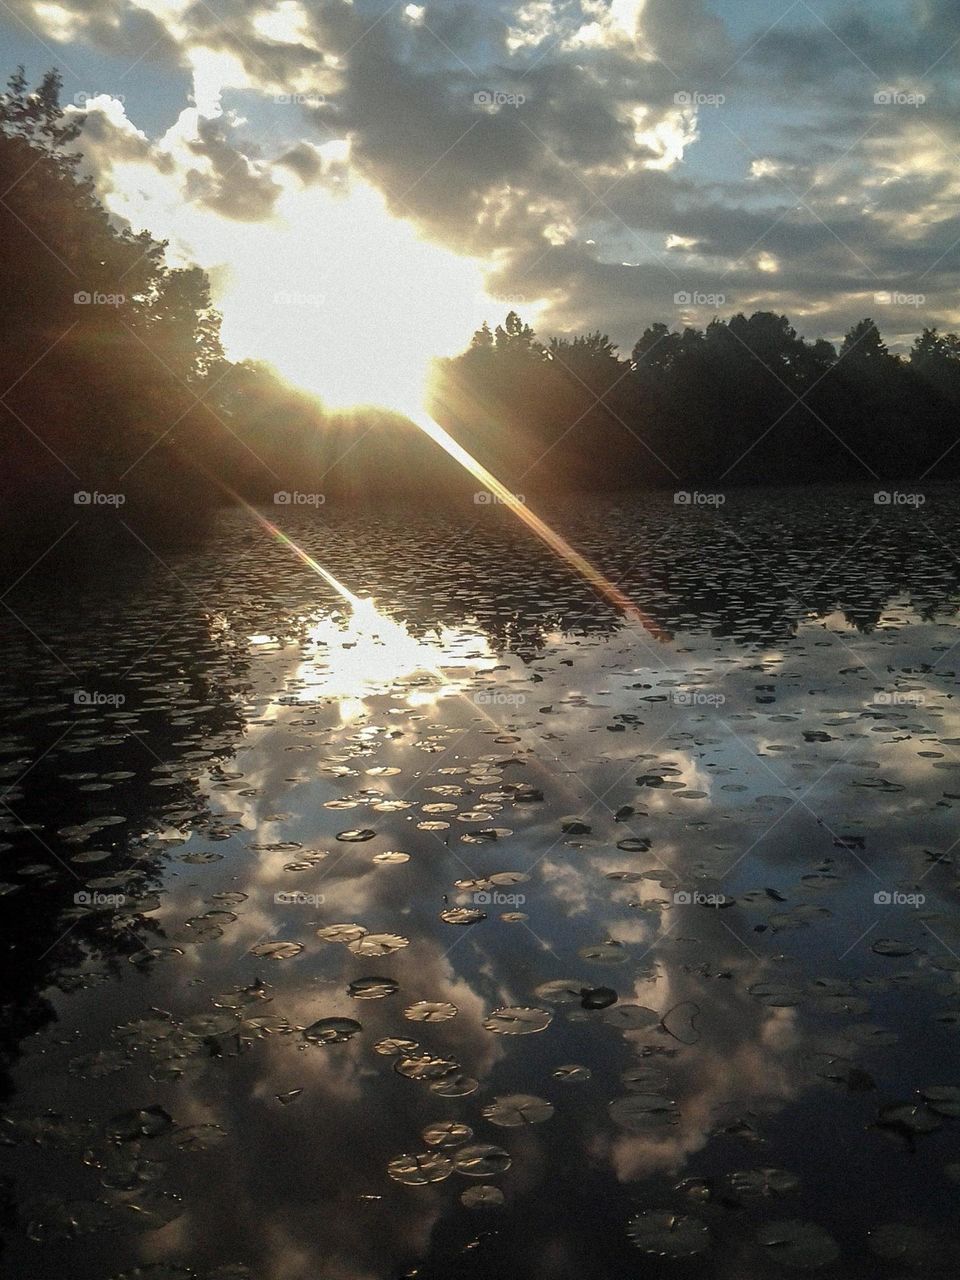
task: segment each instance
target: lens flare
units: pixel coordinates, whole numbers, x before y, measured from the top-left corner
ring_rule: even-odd
[[[288,547],[314,572],[328,583],[356,611],[364,604],[373,605],[371,601],[358,597],[292,539],[274,524],[263,516],[258,510],[230,490],[235,499],[275,538],[283,545]]]
[[[640,624],[657,639],[665,639],[665,633],[628,598],[623,591],[536,514],[463,447],[423,409],[407,413],[413,422],[471,474],[553,551],[607,600],[622,612],[626,620]]]

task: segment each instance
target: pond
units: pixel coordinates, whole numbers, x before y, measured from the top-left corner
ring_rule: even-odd
[[[542,514],[632,602],[626,613],[599,596],[504,510],[266,512],[347,594],[241,510],[226,512],[202,548],[111,563],[56,585],[34,570],[4,597],[2,807],[5,970],[2,1091],[5,1257],[11,1276],[81,1280],[391,1280],[396,1277],[854,1277],[952,1276],[960,1202],[960,847],[959,566],[957,502],[944,490],[909,508],[842,488],[804,493],[730,493],[722,506],[675,505],[668,494],[581,500]]]

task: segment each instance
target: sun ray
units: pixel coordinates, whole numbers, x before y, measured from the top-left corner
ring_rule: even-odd
[[[611,604],[622,612],[627,621],[639,623],[657,639],[667,638],[662,629],[638,608],[623,591],[512,492],[429,415],[424,408],[407,414],[421,430],[470,473],[554,552]]]

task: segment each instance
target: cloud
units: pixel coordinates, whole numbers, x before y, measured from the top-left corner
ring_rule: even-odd
[[[197,200],[227,217],[243,221],[260,221],[270,216],[281,189],[272,179],[264,165],[241,150],[229,140],[227,128],[222,120],[199,118],[197,122],[197,138],[187,143],[192,153],[208,163],[201,169],[189,169],[183,188],[188,199]]]
[[[737,24],[736,39],[708,0],[583,0],[422,4],[361,9],[343,0],[177,4],[153,0],[148,26],[158,39],[143,65],[171,59],[194,70],[195,102],[166,138],[151,140],[97,106],[84,140],[93,168],[109,183],[113,145],[118,158],[175,178],[181,200],[228,220],[270,227],[281,193],[290,181],[336,193],[359,181],[382,192],[389,212],[438,246],[488,263],[491,292],[545,301],[542,326],[556,331],[600,326],[626,347],[652,319],[674,319],[673,294],[691,289],[728,298],[727,311],[762,306],[793,311],[832,338],[859,318],[864,298],[901,280],[927,297],[931,316],[946,325],[957,324],[956,155],[960,150],[955,91],[942,33],[960,27],[947,0],[916,0],[909,17],[885,0],[868,12],[827,6],[815,17],[799,8],[777,23]],[[118,49],[119,32],[139,30],[133,6],[118,0],[31,7],[30,20],[102,49]],[[221,104],[241,88],[247,124]],[[913,91],[927,100],[911,107],[894,96]]]

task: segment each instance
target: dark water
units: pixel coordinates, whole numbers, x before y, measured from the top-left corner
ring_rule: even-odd
[[[953,1276],[960,1198],[960,921],[956,856],[960,771],[958,514],[951,494],[929,492],[924,507],[875,506],[869,493],[732,495],[720,511],[676,507],[663,498],[588,504],[549,515],[630,596],[649,623],[626,622],[504,514],[484,508],[453,517],[292,512],[284,528],[367,604],[354,613],[314,572],[240,513],[230,513],[202,552],[92,570],[91,580],[47,589],[31,574],[5,597],[2,764],[4,979],[3,1163],[6,1268],[18,1277],[388,1280],[393,1277],[772,1277],[808,1271],[827,1277]]]

